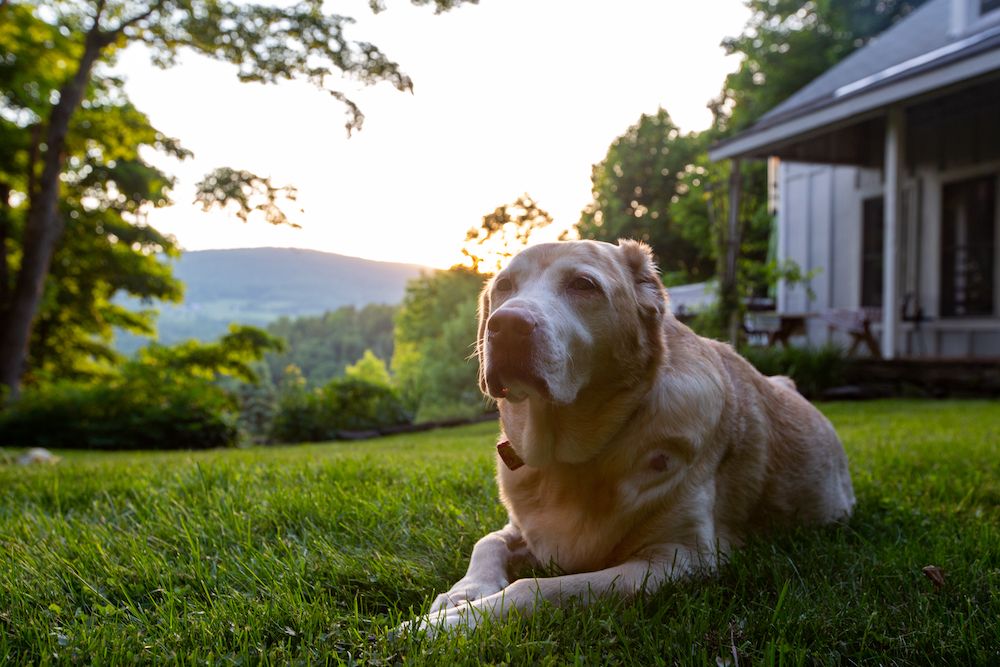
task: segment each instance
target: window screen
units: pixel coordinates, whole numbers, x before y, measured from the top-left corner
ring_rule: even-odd
[[[996,206],[996,175],[988,176],[944,185],[942,196],[941,281],[941,315],[958,317],[992,315],[994,300],[994,261]]]
[[[882,197],[877,197],[864,200],[863,204],[862,227],[862,261],[861,284],[861,307],[882,307],[883,287],[884,213],[884,201]]]

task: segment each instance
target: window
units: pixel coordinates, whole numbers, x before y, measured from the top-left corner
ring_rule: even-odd
[[[884,202],[882,196],[863,200],[862,229],[861,307],[882,307],[883,287],[884,213]]]
[[[941,277],[941,315],[955,317],[990,316],[994,310],[994,267],[996,192],[996,175],[992,175],[944,185],[942,196]]]

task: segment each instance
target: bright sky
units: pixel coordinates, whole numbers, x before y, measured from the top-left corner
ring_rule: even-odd
[[[722,38],[740,33],[749,15],[741,0],[486,0],[440,15],[399,0],[374,17],[363,0],[337,2],[336,11],[358,18],[350,36],[376,43],[415,80],[414,94],[399,93],[385,83],[353,94],[366,116],[364,129],[348,140],[343,128],[345,110],[335,99],[303,82],[271,86],[238,83],[233,67],[188,54],[179,66],[163,71],[152,66],[139,47],[126,51],[117,70],[128,77],[127,93],[161,131],[178,138],[196,157],[181,164],[161,158],[155,161],[178,178],[173,207],[152,212],[148,221],[163,232],[174,234],[185,249],[273,246],[301,247],[374,259],[446,267],[459,261],[464,233],[487,213],[526,192],[554,216],[559,231],[574,224],[590,197],[591,166],[603,159],[609,144],[640,116],[664,106],[684,132],[705,129],[712,120],[705,104],[719,92],[724,76],[738,65],[720,49]],[[301,212],[291,209],[302,229],[275,228],[260,220],[244,224],[231,214],[202,212],[192,202],[195,181],[220,165],[246,169],[298,188]]]

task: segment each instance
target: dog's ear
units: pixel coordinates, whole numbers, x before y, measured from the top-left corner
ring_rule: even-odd
[[[479,366],[478,376],[480,388],[484,395],[488,392],[486,381],[485,368],[485,337],[487,322],[490,315],[490,292],[492,284],[492,279],[485,283],[482,290],[479,298],[478,317],[478,331],[476,343],[476,349],[478,358]]]
[[[664,288],[654,261],[651,248],[645,243],[628,239],[620,239],[619,245],[625,265],[628,269],[633,279],[637,301],[639,305],[641,314],[644,320],[658,322],[663,316],[667,310],[668,300],[667,292]]]

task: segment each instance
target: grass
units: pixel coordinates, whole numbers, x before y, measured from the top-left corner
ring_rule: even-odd
[[[0,664],[63,662],[114,664],[145,662],[192,664],[270,663],[593,664],[1000,664],[1000,403],[895,401],[823,405],[848,448],[859,506],[848,526],[796,530],[760,539],[741,549],[714,578],[676,583],[640,600],[604,600],[592,608],[569,607],[438,639],[387,639],[387,630],[415,614],[463,573],[475,539],[505,522],[492,478],[492,424],[366,442],[187,453],[67,454],[56,467],[0,468]],[[943,568],[946,582],[939,591],[920,570],[928,564]]]

